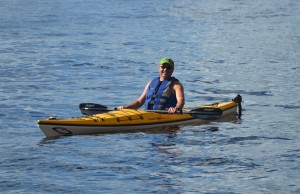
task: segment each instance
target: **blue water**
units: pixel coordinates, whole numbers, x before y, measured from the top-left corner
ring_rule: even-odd
[[[300,125],[299,75],[300,71],[300,1],[288,0],[258,1],[226,0],[215,1],[139,0],[92,1],[74,0],[58,1],[11,0],[0,1],[0,193],[187,193],[300,193]],[[125,105],[139,96],[148,80],[157,76],[157,63],[165,55],[175,60],[175,76],[184,84],[186,97],[186,108],[230,99],[241,93],[244,99],[242,120],[210,123],[196,126],[185,126],[176,131],[156,131],[66,137],[55,139],[46,139],[36,124],[37,120],[55,116],[63,118],[80,116],[78,105],[82,102],[95,102],[111,106]]]

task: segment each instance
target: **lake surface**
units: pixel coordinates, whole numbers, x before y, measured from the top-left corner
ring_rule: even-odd
[[[88,1],[78,0],[57,1],[12,0],[0,1],[0,193],[174,193],[300,193],[300,100],[299,96],[300,50],[300,1],[288,0],[258,1],[226,0],[215,1],[143,0]],[[195,126],[185,126],[176,131],[152,131],[133,133],[121,133],[65,137],[47,140],[37,125],[37,120],[55,116],[62,118],[81,116],[77,105],[83,102],[94,102],[111,106],[126,105],[140,95],[146,83],[157,75],[157,65],[160,59],[166,56],[175,60],[175,75],[185,87],[186,107],[192,107],[231,99],[240,93],[243,97],[243,119]]]

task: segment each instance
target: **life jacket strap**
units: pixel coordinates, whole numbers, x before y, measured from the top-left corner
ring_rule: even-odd
[[[156,87],[155,90],[155,91],[151,97],[151,100],[148,104],[148,109],[151,110],[152,110],[155,103],[155,101],[156,95],[158,91],[160,86],[161,86],[162,82],[163,81],[159,81],[159,82]]]

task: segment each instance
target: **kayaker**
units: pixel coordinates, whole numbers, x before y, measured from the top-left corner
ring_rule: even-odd
[[[159,77],[155,78],[147,83],[143,92],[135,101],[126,106],[120,106],[116,108],[121,109],[125,108],[128,109],[137,109],[144,105],[144,109],[149,110],[168,110],[169,113],[174,113],[178,110],[181,110],[183,107],[185,102],[184,95],[184,89],[181,83],[175,77],[171,77],[174,71],[174,63],[172,59],[164,57],[160,61],[158,67]]]

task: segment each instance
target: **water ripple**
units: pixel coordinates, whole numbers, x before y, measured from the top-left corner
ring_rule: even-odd
[[[277,107],[287,109],[300,109],[300,106],[296,105],[275,105],[275,107]]]

